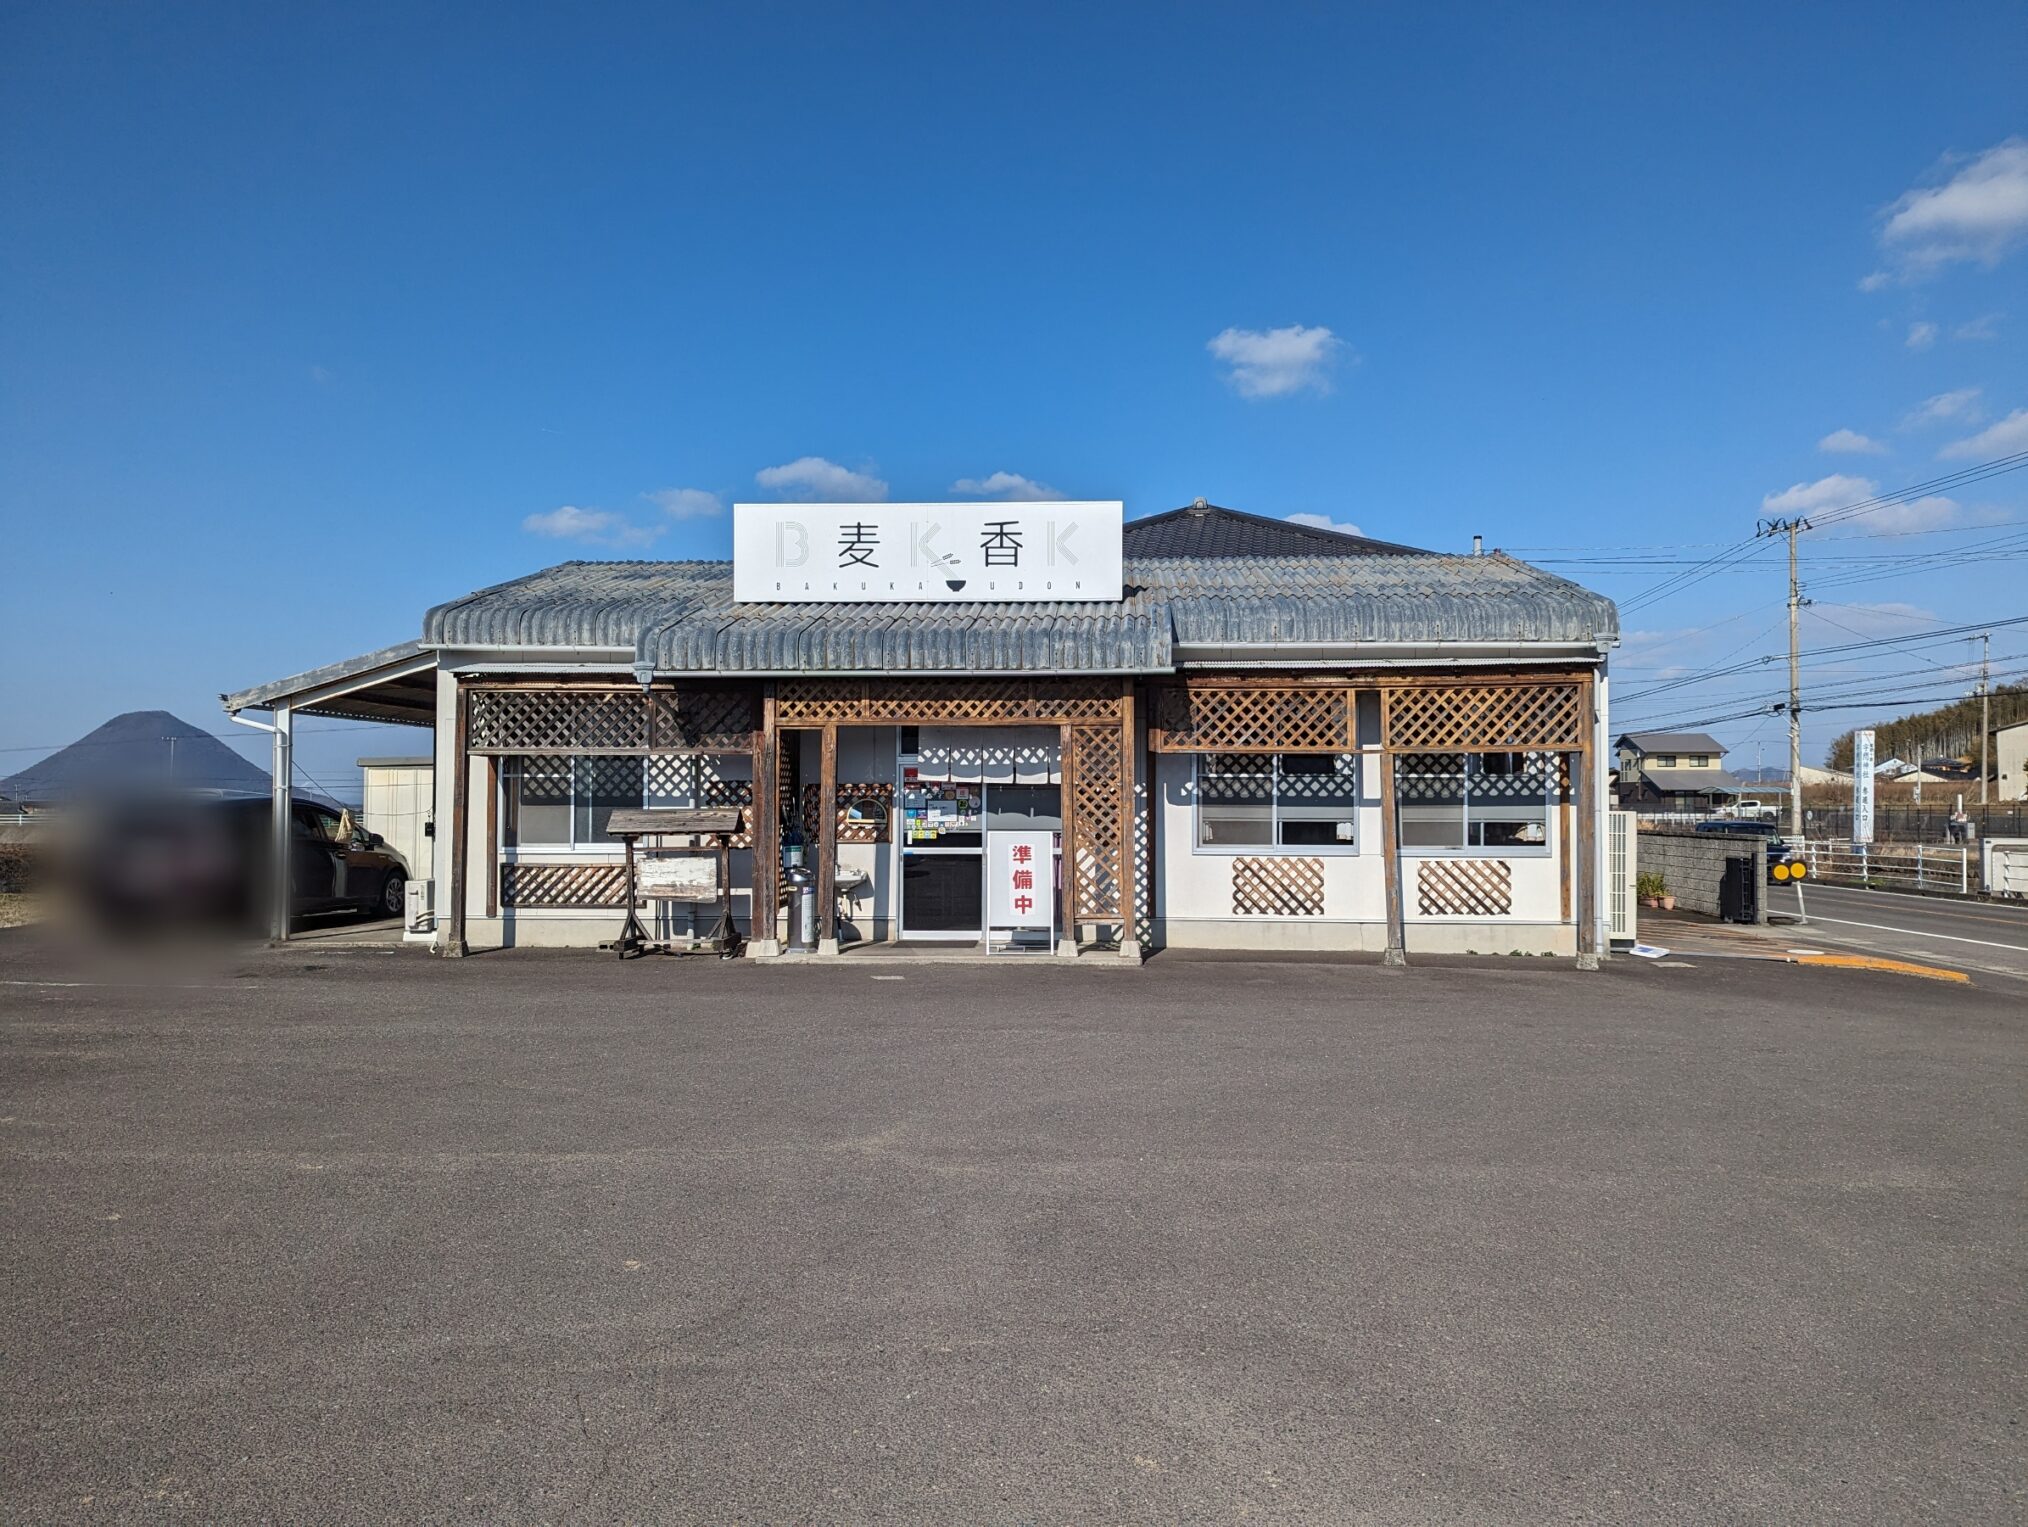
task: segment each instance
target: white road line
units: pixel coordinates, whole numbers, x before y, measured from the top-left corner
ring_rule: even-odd
[[[2028,954],[2028,945],[2018,945],[1930,932],[1899,927],[1817,916],[1810,919],[1814,923],[1828,923],[1862,927],[1878,931],[1887,931],[1910,936],[1936,939],[2004,949]]]

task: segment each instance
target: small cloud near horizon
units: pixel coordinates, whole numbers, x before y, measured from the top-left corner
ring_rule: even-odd
[[[1229,367],[1225,380],[1239,395],[1253,399],[1283,397],[1306,389],[1321,393],[1330,391],[1329,371],[1349,349],[1328,327],[1293,325],[1262,331],[1229,327],[1207,342],[1206,349]]]
[[[641,496],[658,506],[669,519],[678,521],[719,516],[724,510],[719,494],[696,488],[667,488],[646,493]]]
[[[1978,387],[1968,387],[1933,395],[1908,413],[1902,421],[1901,428],[1910,429],[1952,420],[1975,422],[1982,415],[1978,403],[1983,391]]]
[[[662,534],[665,526],[636,526],[614,511],[565,505],[548,512],[528,514],[522,521],[524,531],[550,539],[570,540],[613,549],[636,548],[650,544]]]
[[[1977,434],[1945,445],[1938,453],[1939,459],[1981,459],[2009,455],[2028,449],[2028,407],[2015,410]]]
[[[855,471],[818,456],[805,456],[781,465],[762,469],[755,474],[756,483],[790,501],[813,502],[879,502],[887,499],[890,485],[868,471]]]
[[[1348,521],[1335,521],[1326,515],[1307,512],[1285,515],[1288,522],[1308,527],[1354,536],[1363,536],[1364,532],[1358,524]]]
[[[1938,335],[1938,325],[1927,320],[1910,323],[1904,343],[1909,350],[1922,350],[1932,347]]]
[[[1809,483],[1796,483],[1786,489],[1767,494],[1762,500],[1762,512],[1770,518],[1804,518],[1868,501],[1880,495],[1878,482],[1851,474],[1833,474]],[[1956,522],[1961,511],[1958,502],[1942,495],[1931,495],[1906,503],[1885,504],[1865,512],[1865,525],[1872,530],[1912,531],[1934,529]]]
[[[1003,471],[997,471],[982,479],[965,478],[952,483],[951,491],[956,494],[1009,501],[1060,501],[1068,497],[1056,488],[1021,475]]]
[[[1818,450],[1828,454],[1886,454],[1888,449],[1884,444],[1862,433],[1846,428],[1840,428],[1821,438],[1818,443]]]

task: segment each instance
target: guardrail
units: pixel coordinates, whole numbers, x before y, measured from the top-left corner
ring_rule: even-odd
[[[1980,877],[1973,873],[1973,853],[1964,846],[1938,846],[1919,844],[1876,844],[1864,846],[1821,840],[1805,842],[1804,850],[1812,878],[1827,883],[1935,894],[1968,896],[1980,889]]]

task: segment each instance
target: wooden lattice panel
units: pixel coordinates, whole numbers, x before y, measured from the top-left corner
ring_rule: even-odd
[[[743,807],[740,830],[729,838],[731,848],[752,848],[754,840],[753,782],[749,780],[729,779],[711,779],[703,782],[699,792],[706,807]]]
[[[1437,752],[1578,749],[1588,746],[1588,727],[1581,685],[1570,683],[1512,683],[1502,684],[1403,686],[1389,691],[1386,706],[1388,736],[1384,744],[1392,750]]]
[[[689,750],[751,751],[758,724],[758,694],[751,689],[699,689],[670,691],[658,690],[649,695],[649,724],[651,745],[661,751]]]
[[[1070,785],[1069,839],[1073,846],[1075,895],[1071,921],[1116,921],[1121,917],[1128,845],[1123,841],[1121,801],[1126,762],[1123,756],[1121,727],[1076,726],[1069,729],[1068,770]]]
[[[863,714],[865,706],[864,685],[850,680],[844,683],[805,680],[784,681],[777,685],[777,721],[780,726],[817,724],[827,721],[857,721]]]
[[[1512,915],[1512,864],[1503,860],[1461,859],[1424,859],[1417,863],[1417,905],[1419,914],[1426,917],[1495,917]]]
[[[500,890],[502,906],[522,908],[547,907],[621,907],[625,905],[626,873],[623,864],[599,864],[585,865],[508,863],[500,865]]]
[[[887,782],[840,783],[836,787],[837,843],[883,843],[889,841],[893,786]],[[816,842],[820,814],[821,788],[820,784],[806,784],[803,788],[801,816],[805,843]],[[880,809],[876,817],[853,819],[848,814],[855,802],[878,803]]]
[[[752,689],[663,690],[645,696],[639,689],[473,687],[469,699],[469,743],[474,752],[537,754],[626,754],[687,751],[744,752],[753,748],[757,696]]]
[[[778,725],[803,727],[832,722],[859,724],[1011,724],[1113,719],[1120,714],[1121,698],[1118,680],[1062,679],[1058,680],[939,678],[934,679],[820,680],[785,680],[777,686]]]
[[[1239,857],[1232,860],[1233,913],[1242,916],[1321,916],[1324,912],[1324,866],[1321,857],[1270,856],[1266,857]]]
[[[1263,687],[1258,686],[1167,686],[1157,691],[1154,713],[1158,750],[1198,752],[1344,752],[1353,749],[1354,690],[1348,686]]]

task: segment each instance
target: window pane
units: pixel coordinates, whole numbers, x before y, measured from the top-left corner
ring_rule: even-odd
[[[1464,813],[1465,791],[1465,758],[1459,755],[1404,755],[1396,761],[1396,785],[1401,841],[1403,848],[1462,848],[1467,846]]]
[[[526,758],[510,762],[508,777],[508,815],[506,839],[508,846],[568,846],[570,839],[570,776],[568,759]]]
[[[1488,755],[1472,760],[1469,778],[1469,829],[1473,847],[1542,846],[1547,845],[1548,793],[1553,776],[1553,755],[1533,753]]]
[[[1273,765],[1272,756],[1207,755],[1201,759],[1198,772],[1198,844],[1205,846],[1267,846],[1273,843]]]
[[[579,846],[610,844],[613,840],[607,834],[607,825],[614,808],[640,808],[643,798],[643,759],[620,757],[581,757],[574,760],[574,842]]]
[[[1357,759],[1353,754],[1334,755],[1284,755],[1278,759],[1277,801],[1280,843],[1287,846],[1350,845],[1354,842],[1357,801]]]

